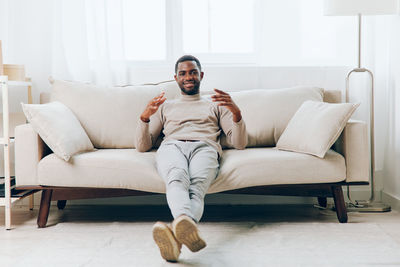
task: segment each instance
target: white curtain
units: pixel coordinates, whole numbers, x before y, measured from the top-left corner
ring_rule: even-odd
[[[389,40],[387,50],[382,52],[381,54],[377,54],[377,58],[385,62],[387,71],[385,87],[387,91],[386,98],[383,102],[386,107],[386,114],[383,115],[381,119],[387,121],[385,141],[384,148],[385,146],[384,161],[384,192],[400,200],[400,49],[400,16],[392,16],[388,19],[389,23],[388,32]]]
[[[128,83],[128,70],[125,62],[122,32],[114,31],[110,32],[110,25],[114,29],[122,28],[122,12],[119,0],[104,0],[101,5],[97,3],[100,1],[60,0],[54,3],[53,33],[52,70],[54,78],[93,82],[97,84],[108,85],[122,85]],[[118,60],[111,60],[110,54],[111,50],[114,55]]]
[[[144,82],[136,76],[147,75],[131,63],[136,60],[141,60],[137,54],[132,57],[132,53],[145,54],[146,60],[154,54],[159,55],[156,64],[151,65],[152,69],[162,66],[173,67],[174,61],[185,52],[189,53],[193,47],[181,47],[185,40],[189,39],[196,44],[202,38],[198,33],[191,35],[181,29],[180,0],[146,0],[58,0],[51,3],[54,7],[52,26],[52,70],[54,78],[88,81],[98,84],[115,85]],[[288,0],[282,1],[268,0],[258,0],[258,7],[261,12],[255,15],[256,22],[254,29],[257,41],[255,54],[257,58],[253,63],[259,66],[347,66],[356,60],[355,50],[356,30],[356,17],[331,17],[323,16],[323,3],[319,0]],[[223,54],[202,54],[209,62],[227,64],[232,63],[230,57]],[[209,26],[200,23],[199,29],[207,30]],[[141,68],[150,66],[144,60],[140,64]],[[165,22],[167,27],[160,27],[160,21]],[[162,9],[164,4],[168,14]],[[165,67],[162,71],[167,72]]]
[[[376,171],[375,180],[375,190],[382,191],[400,200],[400,98],[400,17],[397,15],[390,16],[368,16],[363,18],[362,61],[362,66],[372,70],[375,80],[375,95],[374,99],[375,109],[375,167]],[[351,84],[353,90],[352,102],[358,101],[362,103],[355,117],[364,121],[369,122],[369,107],[370,103],[369,99],[369,78],[365,75],[356,75]],[[380,195],[377,195],[377,199],[380,200]]]

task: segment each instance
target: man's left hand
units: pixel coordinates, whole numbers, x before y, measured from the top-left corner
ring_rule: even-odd
[[[217,93],[211,96],[213,102],[219,102],[218,105],[219,106],[226,106],[226,108],[232,112],[234,122],[239,122],[241,119],[242,118],[240,109],[238,107],[231,98],[231,96],[227,93],[223,91],[218,89],[214,89],[214,91]]]

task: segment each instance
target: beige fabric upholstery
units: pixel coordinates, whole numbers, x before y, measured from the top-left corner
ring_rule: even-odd
[[[340,103],[342,102],[341,91],[337,90],[324,90],[324,92],[323,101],[329,103]]]
[[[134,149],[99,149],[99,150],[85,153],[74,156],[70,163],[61,160],[53,154],[49,155],[42,159],[38,166],[38,184],[45,185],[70,186],[74,187],[79,186],[85,187],[108,188],[120,188],[137,189],[152,192],[164,192],[164,182],[158,174],[155,163],[155,152],[148,152],[144,153],[138,152]]]
[[[301,184],[339,182],[345,180],[345,167],[344,158],[339,154],[333,150],[329,150],[325,158],[321,159],[313,156],[300,153],[281,151],[274,148],[250,148],[243,150],[225,150],[222,158],[220,171],[217,179],[209,191],[219,191],[252,186],[287,184]]]
[[[305,101],[290,120],[286,128],[278,141],[276,147],[283,150],[311,154],[323,158],[327,152],[340,135],[347,122],[359,104],[345,103],[330,103],[311,101]]]
[[[165,97],[168,99],[175,99],[181,96],[181,91],[176,81],[174,80],[171,81],[161,82],[155,85],[160,89],[160,91],[165,91]]]
[[[170,82],[157,85],[119,87],[107,88],[81,83],[54,80],[51,96],[51,101],[60,101],[73,111],[86,131],[94,146],[98,148],[134,148],[134,139],[137,120],[148,102],[163,90],[165,90],[167,99],[175,99],[180,93],[179,87],[174,82]],[[298,88],[279,89],[273,90],[269,89],[251,90],[231,93],[232,97],[241,109],[243,117],[246,123],[249,136],[249,146],[274,146],[290,119],[303,102],[307,100],[322,101],[323,97],[323,89],[312,87],[296,87]]]
[[[149,101],[163,90],[166,90],[166,95],[170,100],[176,97],[181,93],[171,83],[170,86],[151,86],[105,87],[101,87],[88,84],[55,80],[51,92],[51,101],[60,101],[72,110],[82,125],[93,144],[96,148],[134,148],[134,139],[137,122],[140,115]]]
[[[345,158],[346,164],[346,182],[368,182],[370,175],[370,159],[368,133],[367,124],[361,121],[351,120],[346,125],[344,129],[341,137],[335,145],[335,150],[342,154]]]
[[[251,148],[244,150],[226,150],[222,157],[221,167],[218,177],[208,192],[218,192],[238,188],[261,185],[315,183],[339,182],[345,180],[345,165],[343,157],[334,151],[330,150],[324,159],[298,153],[280,151],[273,148]],[[80,154],[73,157],[70,163],[61,160],[53,154],[47,156],[39,163],[38,174],[38,182],[42,185],[95,187],[100,188],[126,188],[154,192],[165,192],[165,186],[163,181],[158,175],[155,164],[155,152],[140,153],[133,149],[102,149],[97,151]]]
[[[67,161],[69,160],[71,156],[77,153],[87,151],[95,149],[94,148],[86,133],[77,119],[70,109],[60,102],[55,101],[47,104],[22,104],[22,108],[26,117],[34,129],[57,156]]]
[[[329,103],[340,103],[342,102],[341,95],[341,91],[337,90],[324,90],[324,92],[323,101]],[[178,95],[180,90],[176,82],[174,81],[167,81],[162,83],[154,84],[149,84],[154,86],[156,85],[167,92],[176,92],[176,95]],[[40,104],[42,104],[50,102],[50,92],[44,92],[40,93]],[[201,90],[200,94],[203,95],[210,95],[214,93],[213,91],[206,91],[202,89]]]
[[[365,123],[355,122],[349,122],[345,128],[340,139],[343,143],[337,142],[337,151],[346,157],[346,160],[339,154],[331,150],[328,151],[324,159],[300,153],[282,151],[272,148],[248,148],[244,150],[224,150],[219,176],[211,187],[209,192],[216,192],[250,186],[280,184],[326,183],[343,181],[347,175],[350,182],[368,181],[368,150],[367,129]],[[67,186],[74,187],[82,186],[104,188],[127,188],[153,192],[164,192],[165,185],[155,169],[155,152],[139,153],[134,149],[102,149],[73,156],[69,164],[53,154],[48,155],[40,161],[44,152],[44,144],[29,124],[16,127],[16,173],[18,186],[33,185]],[[154,89],[158,93],[162,88],[170,93],[174,90],[179,94],[179,89],[173,81],[163,88],[154,85],[146,94]],[[334,91],[329,97],[329,102],[334,102],[340,100],[340,91]],[[276,140],[277,133],[272,133],[271,144]],[[319,88],[315,97],[320,98]],[[102,112],[97,118],[103,118]],[[116,90],[127,89],[123,87]],[[40,98],[45,101],[45,96]],[[260,101],[258,105],[265,103]],[[171,86],[171,90],[166,87]],[[326,92],[324,97],[326,101]]]
[[[50,93],[48,92],[44,92],[40,93],[40,104],[42,104],[49,103],[50,101]]]
[[[44,144],[42,140],[39,136],[33,129],[30,124],[23,124],[25,125],[20,125],[15,128],[15,173],[17,178],[16,183],[17,186],[30,185],[39,185],[37,178],[37,172],[38,164],[42,157],[44,153]]]
[[[242,116],[246,124],[246,128],[248,133],[248,147],[267,146],[274,146],[286,127],[289,121],[304,101],[308,100],[319,101],[323,101],[323,89],[314,87],[296,87],[285,89],[263,89],[235,92],[231,93],[232,98],[241,110]]]
[[[143,86],[156,87],[166,92],[165,98],[166,97],[168,97],[168,99],[174,99],[180,96],[180,90],[175,80],[169,80],[171,81],[166,81],[158,83],[153,84],[149,84],[137,85],[138,86],[132,85],[120,86],[116,88],[132,88],[140,86]],[[41,93],[40,94],[40,104],[42,104],[50,102],[51,95],[50,92],[43,92]],[[208,95],[213,93],[209,91],[201,91],[202,96],[203,95]],[[51,84],[53,84],[55,80],[53,80]],[[340,95],[340,91],[338,91],[339,93]]]

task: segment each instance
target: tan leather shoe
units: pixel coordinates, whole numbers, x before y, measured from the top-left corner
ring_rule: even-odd
[[[206,247],[206,243],[201,237],[199,231],[195,222],[189,217],[185,215],[181,215],[173,221],[172,226],[174,235],[178,242],[182,243],[188,247],[192,252],[196,252]]]
[[[168,226],[168,225],[162,222],[156,222],[153,227],[153,238],[160,250],[161,255],[165,260],[173,262],[177,262],[181,251],[182,244],[176,240],[172,231]]]

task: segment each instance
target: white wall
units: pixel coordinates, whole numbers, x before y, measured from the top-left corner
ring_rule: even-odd
[[[385,164],[383,169],[384,175],[384,187],[383,191],[385,200],[400,208],[400,136],[400,49],[400,16],[394,16],[388,19],[390,22],[390,26],[388,29],[388,33],[390,37],[386,53],[388,59],[387,66],[388,71],[386,75],[387,95],[386,111],[385,118],[387,121],[387,130],[385,138],[385,152],[383,156]]]
[[[40,92],[49,88],[47,80],[51,71],[51,65],[52,19],[52,7],[53,1],[49,0],[23,1],[19,0],[9,1],[9,38],[6,42],[9,48],[5,53],[8,63],[19,64],[24,64],[26,69],[26,75],[33,78],[34,99],[36,103],[38,100],[38,96]]]

